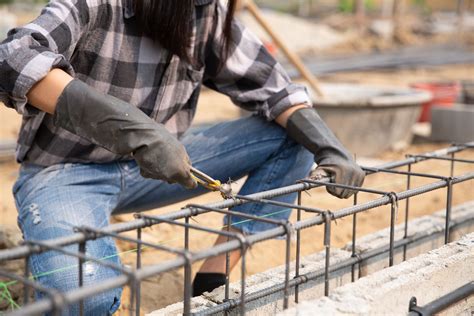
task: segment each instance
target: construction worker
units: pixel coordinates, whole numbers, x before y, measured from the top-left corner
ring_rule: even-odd
[[[24,116],[18,141],[17,159],[21,164],[21,170],[13,191],[19,215],[18,222],[26,240],[46,240],[74,234],[74,227],[87,226],[101,228],[108,225],[111,214],[142,211],[181,201],[204,193],[206,189],[198,188],[190,172],[191,165],[221,181],[249,176],[239,194],[248,194],[291,184],[300,179],[307,177],[314,162],[318,163],[317,174],[330,175],[338,183],[360,187],[365,174],[318,116],[304,87],[291,82],[281,65],[274,60],[251,32],[233,18],[236,1],[229,1],[228,8],[214,0],[146,1],[124,0],[56,0],[50,2],[33,22],[10,31],[8,38],[0,45],[0,101]],[[253,112],[254,116],[194,131],[187,131],[193,119],[200,90],[203,85],[230,97],[236,105]],[[44,286],[67,292],[78,287],[77,259],[54,252],[46,252],[30,257],[31,271]],[[206,260],[194,281],[194,296],[224,283],[224,256]],[[121,288],[86,299],[85,314],[96,315],[112,314],[120,306]],[[86,255],[119,264],[116,246],[110,237],[87,242]],[[117,271],[87,261],[84,268],[84,285],[90,285],[118,275]],[[235,215],[232,219],[233,229],[249,235],[274,227],[260,222],[237,223],[243,220]],[[269,205],[246,204],[233,209],[260,217],[281,208]],[[342,198],[350,197],[351,190],[331,188],[330,193]],[[296,198],[291,193],[277,200],[292,203]],[[287,219],[290,211],[271,216],[276,219]],[[239,253],[232,253],[231,267],[239,261]],[[69,314],[78,314],[78,304],[69,307]],[[77,251],[77,246],[69,246],[68,250]]]

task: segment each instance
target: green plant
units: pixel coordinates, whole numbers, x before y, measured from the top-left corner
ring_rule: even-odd
[[[354,11],[354,7],[355,1],[353,0],[340,0],[339,3],[339,7],[338,5],[339,11],[340,11],[344,13],[350,13]],[[364,3],[365,7],[368,11],[372,11],[376,8],[376,4],[374,0],[365,0]]]
[[[353,0],[340,0],[339,3],[339,10],[344,13],[349,13],[353,11],[353,4],[354,6]]]

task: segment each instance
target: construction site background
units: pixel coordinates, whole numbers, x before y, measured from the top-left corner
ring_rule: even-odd
[[[384,5],[389,7],[394,1],[372,0],[365,1],[365,16],[362,20],[354,14],[356,1],[306,0],[258,0],[258,4],[265,9],[264,14],[276,31],[306,63],[317,64],[326,58],[336,56],[357,56],[368,53],[377,54],[402,48],[460,44],[474,53],[474,0],[456,1],[428,0],[406,1],[405,14],[401,32],[383,11]],[[423,66],[331,72],[316,74],[322,82],[338,83],[342,82],[372,84],[405,87],[418,82],[474,80],[474,62],[449,65]],[[17,227],[16,210],[11,190],[18,173],[19,165],[11,158],[0,161],[0,249],[13,247],[21,242],[21,234]],[[174,271],[146,281],[142,287],[142,307],[144,311],[151,311],[175,302],[182,300],[182,272]],[[224,96],[206,90],[202,92],[195,124],[208,124],[240,117],[243,113]],[[11,26],[26,24],[37,15],[45,1],[10,1],[0,0],[0,40]],[[257,273],[281,264],[284,251],[280,240],[254,246],[250,251],[248,269],[249,274]],[[448,145],[418,138],[415,143],[403,148],[388,150],[369,157],[364,157],[365,161],[388,161],[402,158],[406,152],[415,153],[428,152]],[[21,122],[21,116],[0,104],[0,142],[15,142]],[[426,215],[445,207],[445,201],[442,193],[434,192],[411,201],[413,218]],[[363,236],[387,227],[387,215],[382,213],[360,215],[359,235]],[[343,201],[330,197],[322,190],[310,196],[303,196],[307,205],[316,204],[321,208],[335,209],[349,205],[351,201]],[[239,17],[267,43],[279,60],[291,71],[292,67],[271,40],[249,16],[247,12],[241,12]],[[351,221],[342,219],[334,228],[334,246],[341,247],[351,239]],[[312,242],[323,238],[321,232],[315,229],[302,242],[302,254],[310,254],[322,249],[322,244]],[[458,204],[471,200],[474,195],[472,180],[456,187],[453,203]],[[173,239],[174,233],[171,229],[158,231],[144,230],[144,239],[158,243]],[[382,189],[392,186],[403,188],[404,181],[388,183],[384,176],[375,176],[365,185]],[[440,161],[426,163],[420,172],[445,172],[447,163]],[[210,227],[219,228],[222,224],[222,216],[204,216],[200,220]],[[144,254],[143,264],[158,262],[168,257],[151,251]],[[217,193],[210,193],[189,202],[203,204],[221,199]],[[213,238],[204,237],[193,240],[193,247],[200,249],[211,246]],[[149,212],[149,214],[161,214],[178,209],[185,204],[181,203]],[[131,221],[132,215],[114,216],[113,222]],[[21,274],[22,263],[15,262],[9,269]],[[19,299],[21,287],[11,289],[13,299]],[[456,172],[468,172],[469,166],[460,164]],[[130,249],[124,244],[119,244],[120,251],[125,252]],[[126,264],[133,260],[123,255],[122,260]],[[463,15],[457,11],[461,2],[463,7]],[[467,153],[459,158],[472,158],[472,154]],[[123,312],[127,309],[126,297],[124,296]],[[460,20],[463,24],[463,32],[459,32]],[[6,307],[0,299],[0,310]],[[436,53],[427,48],[427,52]],[[232,275],[233,281],[238,277]],[[263,257],[267,260],[256,260]]]

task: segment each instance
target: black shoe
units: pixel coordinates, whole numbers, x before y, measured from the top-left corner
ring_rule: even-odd
[[[193,289],[192,296],[199,296],[206,292],[210,292],[215,289],[225,284],[226,280],[226,275],[221,273],[197,273],[194,279],[193,284]]]

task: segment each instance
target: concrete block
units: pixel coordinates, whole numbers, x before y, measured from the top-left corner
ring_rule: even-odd
[[[283,265],[247,278],[246,294],[251,294],[270,287],[284,283],[285,275],[285,266]],[[282,291],[264,297],[246,304],[247,310],[247,315],[273,315],[278,312],[283,310],[283,292]],[[319,277],[300,286],[299,291],[299,295],[300,301],[314,299],[324,295],[324,281],[323,277]],[[320,252],[304,257],[301,261],[300,274],[304,274],[317,271],[323,271],[325,260],[325,252]],[[351,268],[349,268],[330,274],[330,288],[335,288],[347,283],[351,282]],[[331,254],[330,258],[331,264],[336,264],[350,258],[352,253],[338,249],[331,249]],[[216,303],[220,303],[224,301],[224,286],[209,293],[204,293],[204,297]],[[232,299],[240,297],[240,282],[230,283],[230,298]],[[290,279],[294,277],[295,273],[294,268],[296,262],[291,262]],[[229,315],[239,315],[239,310],[230,311]],[[294,299],[290,296],[290,306],[294,306]],[[290,288],[290,295],[294,295],[294,288]]]
[[[406,259],[412,258],[429,251],[441,247],[444,243],[445,215],[447,211],[441,210],[430,216],[424,216],[409,221],[408,228],[408,237],[412,237],[421,234],[427,234],[427,236],[407,245],[406,250]],[[456,240],[468,233],[474,231],[474,201],[472,201],[461,205],[453,207],[451,214],[452,225],[455,225],[451,231],[451,240]],[[356,250],[358,254],[365,253],[388,244],[389,240],[390,229],[386,228],[377,232],[357,239],[356,246]],[[366,276],[383,269],[387,268],[389,264],[387,253],[384,253],[368,259],[360,263],[360,269],[359,273],[360,277]],[[397,248],[394,253],[394,265],[403,261],[403,248]],[[404,234],[404,224],[395,226],[395,240],[399,240],[403,238]],[[353,244],[349,243],[342,249],[350,251]]]
[[[450,240],[452,241],[460,239],[463,236],[474,231],[474,201],[471,201],[455,207],[454,207],[451,213],[451,225],[455,226],[451,228],[450,235]],[[446,213],[444,209],[433,214],[433,216],[438,218],[445,223]]]
[[[409,222],[408,236],[413,236],[419,233],[426,233],[430,235],[407,246],[406,258],[411,258],[439,247],[444,244],[443,233],[444,227],[443,220],[429,216],[425,216]],[[356,245],[356,250],[359,255],[389,244],[390,229],[388,228],[358,239]],[[360,263],[360,269],[359,273],[360,277],[369,275],[377,271],[385,269],[389,266],[389,261],[387,252],[365,260]],[[397,248],[394,253],[394,265],[403,261],[403,248]],[[404,225],[397,225],[395,228],[395,240],[399,240],[403,238],[404,232]],[[353,244],[347,244],[343,249],[350,250]]]
[[[165,308],[146,314],[148,316],[160,316],[183,315],[183,302],[170,305]],[[206,309],[216,305],[216,304],[202,297],[195,297],[191,299],[191,304],[192,312],[195,313],[200,312],[206,310]]]
[[[246,295],[251,294],[267,288],[283,283],[285,278],[285,266],[283,265],[246,278]],[[263,297],[262,299],[246,303],[247,315],[273,315],[283,310],[283,291]],[[205,293],[199,297],[193,298],[192,303],[192,312],[195,313],[216,305],[224,301],[224,287],[222,286],[209,293]],[[300,291],[299,293],[300,301],[314,299],[324,295],[324,277],[319,277],[300,286]],[[316,271],[323,271],[325,260],[325,252],[320,252],[301,258],[300,275]],[[330,288],[334,289],[347,283],[351,282],[351,267],[330,274]],[[183,303],[181,302],[169,306],[163,309],[155,311],[149,314],[154,316],[165,315],[178,315],[183,313]],[[330,258],[331,264],[336,264],[348,259],[352,253],[335,248],[331,250],[331,254]],[[230,284],[230,299],[240,298],[240,282],[235,282]],[[295,261],[291,262],[290,279],[295,276]],[[238,308],[227,313],[230,315],[239,315]],[[290,296],[290,306],[295,306],[294,299]],[[290,294],[294,295],[294,288],[290,288]]]
[[[431,139],[438,141],[463,142],[474,141],[474,107],[460,104],[456,104],[455,106],[449,108],[445,107],[433,107],[431,111],[432,121],[432,132]]]
[[[460,240],[452,243],[371,275],[363,278],[354,283],[348,284],[333,291],[329,297],[316,300],[303,302],[297,306],[279,314],[287,316],[294,315],[399,315],[406,314],[408,309],[408,303],[411,297],[417,297],[419,305],[424,305],[474,280],[474,233],[470,233]],[[472,310],[474,299],[472,298],[460,302],[452,308],[462,312]],[[455,312],[451,310],[446,310],[446,314],[451,316]]]

